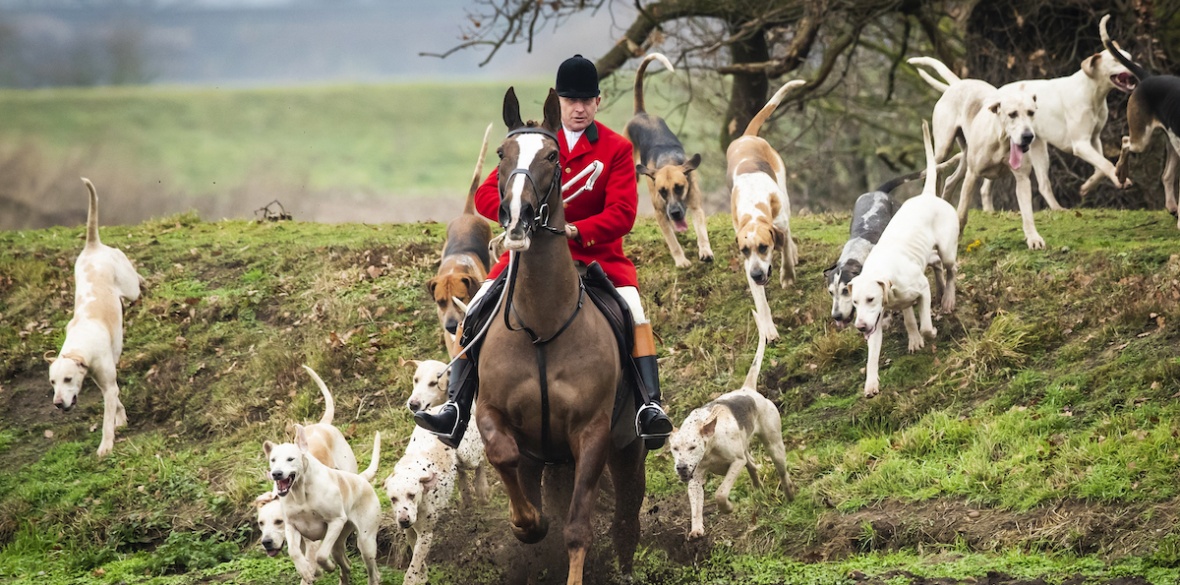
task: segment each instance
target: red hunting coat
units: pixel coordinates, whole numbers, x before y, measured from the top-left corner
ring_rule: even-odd
[[[582,193],[565,207],[566,220],[577,227],[581,242],[568,240],[574,260],[588,264],[597,260],[615,287],[638,286],[635,266],[623,253],[622,238],[631,231],[636,219],[638,200],[636,173],[632,145],[627,139],[598,122],[594,122],[581,136],[570,153],[563,130],[557,132],[563,183],[579,173],[594,160],[602,161],[604,168],[593,189]],[[498,222],[499,194],[498,173],[495,168],[475,193],[475,203],[478,214]],[[508,253],[504,253],[488,275],[489,280],[495,278],[507,265]],[[582,186],[580,182],[571,187],[571,192]]]

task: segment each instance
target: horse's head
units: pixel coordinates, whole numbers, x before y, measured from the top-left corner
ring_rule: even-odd
[[[564,226],[548,226],[551,213],[563,218],[561,201],[559,148],[556,133],[561,127],[560,105],[556,93],[551,89],[544,105],[544,120],[540,123],[533,121],[525,122],[521,119],[519,103],[513,88],[509,88],[505,96],[503,111],[504,121],[510,131],[497,151],[500,161],[498,169],[500,198],[499,223],[507,231],[504,242],[507,249],[520,252],[528,250],[533,233],[537,227],[562,230]]]

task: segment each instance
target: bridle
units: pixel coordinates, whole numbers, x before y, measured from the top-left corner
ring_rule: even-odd
[[[527,235],[531,237],[538,227],[556,235],[564,235],[564,228],[556,228],[548,224],[550,215],[549,202],[556,186],[560,185],[560,163],[554,165],[553,177],[548,189],[543,196],[539,198],[540,203],[534,218],[519,218],[523,222]],[[502,202],[505,196],[504,186],[511,184],[512,178],[517,175],[522,175],[532,188],[534,193],[538,193],[534,178],[530,170],[526,168],[517,168],[510,172],[499,188],[499,195]],[[539,134],[558,143],[556,134],[540,127],[530,126],[524,126],[508,131],[506,138],[521,134]],[[501,218],[499,223],[503,229],[507,229],[508,218]]]

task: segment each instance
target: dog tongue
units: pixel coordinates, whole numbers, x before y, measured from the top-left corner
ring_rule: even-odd
[[[275,557],[280,552],[279,549],[268,549],[266,552],[269,557]]]
[[[1019,169],[1021,166],[1024,154],[1019,145],[1015,143],[1010,143],[1010,147],[1009,164],[1012,169]]]
[[[680,232],[685,232],[688,228],[686,220],[681,219],[674,222],[675,231]]]

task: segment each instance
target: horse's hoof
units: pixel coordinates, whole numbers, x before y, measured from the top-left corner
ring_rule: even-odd
[[[512,526],[512,530],[517,539],[526,544],[534,544],[540,542],[547,534],[549,524],[547,519],[542,517],[538,523],[531,527]]]

